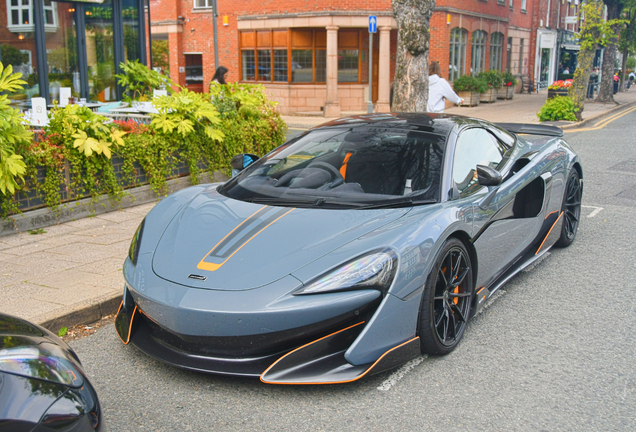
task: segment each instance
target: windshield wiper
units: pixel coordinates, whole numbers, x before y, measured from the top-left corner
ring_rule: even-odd
[[[246,200],[247,201],[252,203],[263,204],[268,204],[284,206],[298,206],[300,207],[317,206],[323,203],[325,200],[324,198],[320,198],[304,200],[291,200],[283,198],[265,197],[256,197]]]
[[[399,208],[416,206],[421,205],[432,204],[438,202],[435,200],[421,200],[415,201],[412,199],[408,199],[395,202],[385,202],[377,204],[364,205],[356,208],[360,210],[373,209],[380,209]]]

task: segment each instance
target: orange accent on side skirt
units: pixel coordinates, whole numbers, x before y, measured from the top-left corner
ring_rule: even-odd
[[[388,350],[377,359],[366,371],[356,378],[349,380],[329,382],[317,382],[297,383],[269,382],[264,380],[262,376],[281,360],[294,352],[323,339],[356,326],[364,323],[364,321],[329,335],[304,345],[286,354],[275,362],[262,373],[260,378],[263,383],[270,384],[297,385],[311,385],[334,384],[342,384],[356,381],[362,378],[370,371],[389,353],[419,338],[419,335]]]
[[[563,214],[563,212],[561,212],[556,220],[548,232],[546,236],[539,247],[535,255],[537,255],[541,249],[543,245],[549,236],[552,230],[560,219]]]
[[[544,220],[546,219],[551,215],[558,212],[559,211],[553,211],[549,213],[545,216]]]
[[[132,314],[129,326],[128,338],[125,342],[121,337],[118,332],[116,332],[121,341],[126,345],[129,343],[131,335],[132,324],[133,324],[135,314],[137,310],[136,304]],[[119,308],[118,312],[116,316],[118,315],[120,310],[123,304],[123,300],[122,303]]]
[[[486,288],[484,287],[480,288],[477,292],[476,295],[479,295],[480,292]]]

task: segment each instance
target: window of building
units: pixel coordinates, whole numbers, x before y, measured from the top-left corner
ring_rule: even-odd
[[[528,0],[521,0],[521,11],[526,11],[527,1]]]
[[[449,81],[453,81],[461,76],[465,74],[466,51],[467,35],[467,31],[461,28],[455,28],[451,30],[450,49],[449,74]]]
[[[7,26],[10,32],[25,32],[34,31],[35,28],[34,23],[32,0],[6,0],[7,8]],[[57,3],[50,0],[44,0],[44,24],[47,31],[53,30],[58,24],[57,7]]]
[[[513,9],[513,0],[509,0],[509,5],[510,9]]]
[[[512,52],[512,37],[508,37],[507,48],[507,62],[506,71],[508,72],[512,72],[511,66]]]
[[[502,64],[502,51],[504,34],[497,32],[491,34],[490,51],[490,69],[500,71]]]
[[[194,8],[212,8],[213,6],[213,0],[194,0]]]
[[[474,75],[484,71],[485,69],[485,61],[486,47],[487,33],[482,30],[477,30],[473,32],[472,39],[472,52],[471,73]]]
[[[519,57],[518,72],[519,74],[523,74],[523,63],[524,59],[523,55],[524,45],[524,38],[520,39],[519,50]]]
[[[241,80],[248,81],[306,83],[325,83],[327,75],[326,30],[320,29],[290,29],[284,30],[245,31],[240,33],[241,67]],[[361,74],[362,31],[355,29],[342,29],[338,35],[338,81],[345,83],[354,83],[367,82],[366,75]]]

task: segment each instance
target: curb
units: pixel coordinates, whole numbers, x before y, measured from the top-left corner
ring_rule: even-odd
[[[78,305],[69,307],[68,310],[60,314],[60,312],[50,312],[34,319],[32,321],[46,328],[56,334],[58,334],[59,329],[63,327],[71,327],[76,325],[89,324],[98,321],[104,317],[116,313],[122,299],[122,292],[115,294],[110,294],[97,299],[88,300]]]
[[[633,106],[636,106],[636,102],[630,102],[624,104],[618,105],[606,111],[576,123],[560,126],[562,130],[578,129],[588,124],[599,120],[605,117]]]
[[[164,197],[155,193],[149,185],[142,186],[125,190],[126,196],[118,203],[111,200],[107,195],[103,195],[94,200],[90,198],[86,198],[73,202],[62,204],[57,213],[46,207],[11,216],[5,220],[0,220],[0,237],[67,222],[90,216],[101,214],[160,200]],[[168,194],[176,191],[191,186],[190,175],[167,181]],[[200,183],[227,180],[219,178],[222,174],[218,172],[211,174],[206,172],[200,175]]]

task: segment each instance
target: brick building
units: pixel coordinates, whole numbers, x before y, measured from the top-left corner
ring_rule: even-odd
[[[373,99],[378,112],[388,111],[390,87],[394,76],[397,41],[397,23],[393,17],[390,0],[324,0],[320,2],[301,0],[248,0],[240,1],[218,0],[218,31],[219,63],[230,70],[229,81],[261,82],[273,99],[279,102],[281,113],[324,111],[328,115],[337,115],[342,111],[365,110],[368,97],[369,53],[368,16],[378,16],[378,33],[374,34],[372,63]],[[533,29],[534,5],[544,0],[438,0],[430,23],[431,35],[430,59],[439,61],[446,79],[452,80],[459,76],[491,69],[508,70],[517,75],[527,75],[534,81],[536,33]],[[214,60],[212,0],[150,0],[152,39],[169,40],[171,77],[178,83],[197,91],[205,91],[216,69]]]

